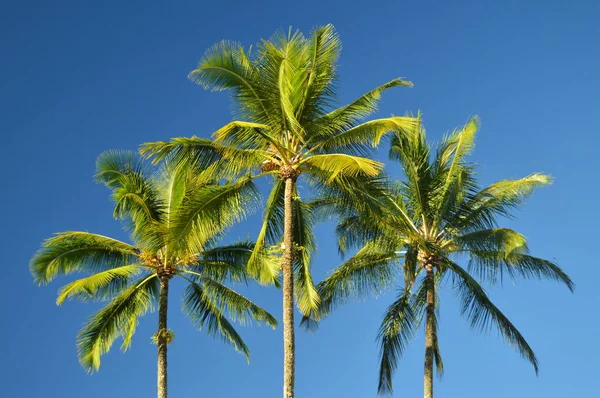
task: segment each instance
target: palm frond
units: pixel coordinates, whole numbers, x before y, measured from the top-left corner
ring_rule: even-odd
[[[311,131],[319,131],[318,136],[322,139],[324,135],[332,136],[355,126],[358,122],[376,111],[382,92],[393,87],[403,86],[412,87],[412,83],[397,78],[378,87],[370,91],[348,104],[332,111],[313,121],[310,127]]]
[[[320,300],[317,290],[314,285],[311,273],[311,260],[312,254],[316,249],[316,242],[312,230],[314,222],[310,205],[302,201],[299,195],[296,187],[294,194],[293,209],[293,224],[294,260],[294,292],[297,304],[300,310],[303,314],[307,314],[311,311],[316,310],[319,304]]]
[[[393,386],[392,379],[398,363],[407,345],[414,336],[419,327],[422,318],[420,314],[423,310],[423,305],[419,306],[409,289],[404,289],[400,295],[388,308],[384,315],[377,337],[380,343],[380,364],[378,390],[378,395],[388,395],[393,393]]]
[[[86,232],[64,232],[44,241],[42,246],[31,259],[29,266],[36,283],[41,284],[47,284],[59,275],[64,275],[78,271],[84,271],[92,273],[129,264],[135,260],[138,253],[136,248],[126,243],[100,235]]]
[[[164,204],[160,201],[157,187],[151,176],[151,171],[139,156],[135,152],[129,151],[114,150],[104,152],[98,156],[96,164],[96,181],[103,183],[112,190],[112,198],[115,204],[114,213],[114,218],[128,220],[135,239],[147,245],[160,245],[160,238],[156,232],[154,227],[161,217]]]
[[[157,290],[156,275],[145,275],[116,297],[105,307],[88,319],[87,323],[79,333],[77,346],[79,358],[83,367],[90,372],[98,370],[101,356],[109,351],[115,339],[119,336],[124,336],[122,347],[125,351],[128,348],[137,324],[137,318],[152,310]]]
[[[310,169],[316,169],[316,171],[325,175],[327,179],[327,182],[331,182],[339,175],[351,177],[356,177],[360,176],[373,177],[378,175],[383,168],[383,164],[374,160],[357,156],[342,154],[325,154],[321,155],[313,155],[304,159],[300,163],[303,169],[307,168],[307,171],[313,171]]]
[[[511,218],[510,210],[516,208],[523,203],[526,198],[532,194],[535,189],[551,182],[551,178],[547,175],[539,173],[535,173],[518,180],[506,180],[497,182],[478,192],[471,195],[447,218],[446,223],[447,227],[453,229],[467,231],[492,228],[496,227],[496,217],[499,216]]]
[[[248,362],[250,351],[240,336],[216,304],[198,283],[190,282],[184,293],[183,310],[199,329],[206,327],[207,333],[212,337],[218,337],[223,341],[232,345],[235,350],[245,355]]]
[[[275,282],[279,273],[280,267],[271,262],[264,262],[269,248],[265,245],[274,245],[278,243],[283,233],[283,220],[284,216],[283,212],[284,184],[281,179],[275,179],[265,206],[262,226],[256,241],[253,252],[248,262],[248,272],[262,284],[271,284]]]
[[[469,273],[457,264],[446,258],[443,265],[453,272],[455,279],[454,287],[461,301],[461,307],[462,314],[468,318],[472,327],[478,329],[486,329],[491,325],[496,326],[506,341],[512,346],[525,358],[532,364],[537,375],[538,372],[538,361],[536,356],[526,340],[518,330],[508,319],[490,300],[484,290],[475,279],[473,279]]]
[[[409,134],[415,129],[418,119],[411,117],[391,117],[389,118],[377,119],[363,123],[331,136],[317,137],[314,141],[314,147],[326,150],[341,150],[345,148],[351,148],[359,153],[364,153],[364,146],[368,144],[372,147],[378,146],[383,136],[389,133],[395,133],[400,135]]]
[[[222,185],[205,185],[189,189],[185,199],[185,205],[180,207],[172,214],[169,229],[170,243],[183,252],[192,253],[199,253],[203,251],[211,240],[238,221],[244,218],[246,214],[252,211],[257,194],[256,189],[250,178],[244,178],[234,183]]]
[[[353,297],[363,298],[371,294],[379,295],[391,285],[400,267],[398,256],[388,248],[380,246],[374,242],[370,242],[349,259],[334,270],[331,275],[318,284],[317,288],[321,301],[318,311],[313,311],[309,316],[314,320],[318,320],[327,315],[336,308],[345,304]]]
[[[274,328],[277,326],[277,320],[265,310],[239,293],[213,279],[207,278],[203,278],[199,281],[205,294],[218,307],[220,311],[226,314],[229,318],[238,322],[243,325],[251,324],[252,320],[264,323]]]
[[[76,298],[82,300],[104,300],[112,297],[128,285],[130,278],[141,273],[143,269],[138,265],[126,265],[126,266],[114,268],[94,274],[88,277],[76,280],[66,285],[60,289],[56,303],[60,306],[67,298]]]

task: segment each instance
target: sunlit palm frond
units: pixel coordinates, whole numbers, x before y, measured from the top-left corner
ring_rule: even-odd
[[[551,178],[547,175],[540,173],[535,173],[518,180],[506,180],[497,182],[466,198],[453,213],[448,216],[446,222],[448,228],[466,231],[474,231],[478,229],[486,229],[496,227],[496,217],[511,217],[510,209],[511,210],[521,205],[526,198],[532,194],[535,189],[548,184],[551,182]]]
[[[295,282],[294,291],[299,309],[304,314],[317,309],[320,301],[319,295],[313,281],[311,273],[311,260],[312,254],[316,249],[316,241],[312,231],[314,222],[310,205],[304,202],[300,199],[297,189],[294,194],[295,198],[293,204],[293,237],[295,257],[294,266]]]
[[[89,318],[85,326],[78,334],[78,354],[83,367],[90,372],[98,370],[101,356],[109,351],[115,339],[119,336],[125,337],[121,348],[127,349],[137,325],[137,318],[152,310],[157,290],[156,275],[146,275],[134,282],[131,287],[125,290],[111,301],[107,306]]]
[[[39,284],[47,284],[57,276],[79,271],[92,273],[129,264],[135,260],[138,253],[137,249],[126,243],[100,235],[86,232],[64,232],[46,240],[30,261],[30,270],[34,277],[35,282]]]
[[[331,182],[339,175],[354,177],[360,176],[371,177],[377,176],[383,167],[383,164],[374,160],[357,156],[353,156],[344,154],[329,154],[325,155],[313,155],[300,162],[302,169],[306,169],[310,172],[313,168],[327,176],[327,181]]]
[[[189,189],[185,197],[186,204],[173,213],[169,227],[170,243],[186,254],[201,253],[212,239],[241,219],[253,210],[257,192],[252,180],[248,178],[244,178],[236,182],[219,186],[215,185],[206,185]]]
[[[83,301],[90,300],[105,300],[110,298],[124,289],[130,283],[130,278],[140,274],[143,269],[138,265],[126,265],[126,266],[114,268],[94,274],[88,277],[76,280],[66,285],[60,289],[57,300],[57,305],[61,305],[67,298],[76,298]]]

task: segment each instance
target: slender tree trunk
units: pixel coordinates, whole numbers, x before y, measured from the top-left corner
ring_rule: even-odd
[[[293,248],[293,195],[295,180],[297,178],[288,176],[285,180],[284,213],[284,250],[282,262],[283,282],[283,319],[284,341],[284,379],[283,398],[294,398],[295,365],[295,346],[294,323],[294,292],[293,263],[294,257]]]
[[[433,268],[430,264],[425,267],[427,272],[426,276],[427,290],[426,325],[426,345],[424,367],[424,398],[433,398],[433,373],[434,351],[434,340],[435,292],[435,285]]]
[[[158,398],[167,398],[167,347],[168,343],[167,332],[167,316],[168,300],[169,278],[161,278],[160,284],[159,313],[159,318],[157,338],[158,354],[158,372],[157,376]]]

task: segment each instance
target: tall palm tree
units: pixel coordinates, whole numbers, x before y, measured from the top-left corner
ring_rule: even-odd
[[[310,227],[311,213],[299,198],[297,179],[305,176],[317,187],[323,185],[348,188],[363,176],[376,176],[383,167],[380,163],[365,157],[371,145],[376,145],[388,131],[402,131],[414,123],[414,117],[391,117],[360,123],[365,117],[374,112],[381,94],[386,89],[397,86],[411,86],[411,82],[395,79],[370,91],[347,105],[334,109],[336,98],[336,66],[342,44],[332,25],[315,28],[307,38],[299,31],[277,32],[268,40],[263,40],[252,53],[246,52],[240,44],[224,41],[207,50],[196,69],[188,77],[205,88],[216,91],[231,90],[239,119],[224,126],[213,134],[214,141],[195,137],[174,139],[169,142],[147,143],[142,148],[142,153],[160,159],[168,155],[179,161],[206,163],[215,162],[212,167],[223,176],[249,170],[274,177],[274,183],[266,205],[263,225],[256,242],[255,252],[249,262],[249,271],[265,283],[272,282],[276,276],[276,270],[262,269],[255,259],[257,254],[268,244],[282,246],[284,353],[284,398],[292,398],[294,394],[294,296],[301,311],[306,313],[318,305],[319,299],[310,275],[310,251],[314,244]]]
[[[486,328],[491,324],[498,328],[506,341],[513,346],[538,370],[538,361],[532,349],[518,330],[492,302],[476,278],[492,284],[503,277],[548,278],[564,283],[572,291],[574,283],[555,263],[529,255],[525,237],[512,229],[498,228],[497,217],[508,217],[538,187],[550,182],[548,175],[536,173],[517,180],[502,180],[480,190],[475,178],[475,167],[464,159],[473,149],[478,120],[474,117],[462,128],[445,137],[434,155],[423,130],[419,127],[411,134],[394,136],[389,157],[400,162],[406,180],[389,189],[387,194],[372,197],[367,206],[356,202],[353,210],[349,210],[348,197],[344,198],[343,206],[337,206],[340,198],[330,197],[326,205],[340,211],[344,217],[337,227],[340,248],[342,252],[353,246],[359,250],[317,286],[321,301],[320,309],[303,320],[310,325],[353,297],[379,293],[389,287],[396,278],[401,276],[402,285],[399,295],[384,314],[378,337],[381,345],[378,393],[385,394],[392,393],[392,376],[405,347],[425,321],[424,398],[433,398],[434,363],[441,374],[443,367],[438,341],[436,310],[440,310],[437,299],[441,281],[450,278],[464,314],[473,328]]]
[[[69,299],[109,301],[105,307],[90,317],[78,335],[78,353],[82,367],[91,372],[98,370],[101,356],[109,350],[117,337],[123,336],[122,350],[130,346],[139,318],[153,309],[158,303],[158,330],[153,337],[158,347],[158,398],[167,398],[167,346],[175,336],[167,326],[167,311],[170,283],[175,276],[188,284],[183,295],[185,312],[199,328],[205,327],[209,334],[223,339],[248,358],[249,350],[228,319],[244,322],[255,320],[275,327],[276,321],[268,312],[224,284],[228,281],[244,281],[246,277],[246,264],[254,248],[253,244],[241,242],[225,246],[215,245],[225,230],[244,215],[255,196],[255,189],[250,179],[245,178],[233,183],[219,184],[187,170],[166,165],[154,176],[135,153],[110,150],[100,155],[97,161],[97,180],[106,184],[111,190],[115,204],[114,217],[125,220],[130,231],[132,244],[89,232],[64,232],[46,240],[31,260],[30,269],[38,285],[47,284],[60,275],[83,272],[91,275],[67,284],[60,290],[57,300],[58,305]],[[258,261],[268,262],[269,256],[260,256]]]

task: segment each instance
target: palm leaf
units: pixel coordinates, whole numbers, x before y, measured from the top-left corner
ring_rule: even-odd
[[[47,284],[59,275],[64,275],[78,271],[96,272],[122,266],[134,261],[138,252],[133,246],[117,240],[100,235],[83,232],[64,232],[46,240],[30,261],[30,270],[37,284]]]
[[[537,375],[538,372],[538,361],[533,351],[525,339],[518,330],[508,319],[490,300],[482,287],[473,279],[469,273],[457,264],[445,258],[444,265],[454,273],[455,279],[454,286],[462,302],[462,314],[466,316],[470,322],[472,328],[485,329],[492,324],[496,326],[507,342],[517,349],[520,354],[532,364]]]
[[[209,335],[213,337],[218,337],[225,342],[234,346],[235,350],[244,354],[248,362],[250,352],[247,346],[231,324],[226,318],[218,306],[209,296],[199,284],[191,282],[184,292],[184,298],[183,309],[195,325],[200,329],[205,327]]]
[[[91,373],[99,369],[101,355],[109,351],[115,339],[120,335],[126,337],[122,346],[124,350],[128,348],[137,323],[137,318],[152,310],[157,288],[156,283],[151,283],[152,280],[157,281],[156,275],[146,275],[138,280],[129,288],[116,297],[105,307],[96,314],[90,317],[83,329],[78,333],[78,353],[82,366]]]
[[[142,268],[138,265],[128,265],[126,266],[114,268],[94,274],[88,277],[76,280],[64,286],[59,292],[57,300],[57,305],[61,305],[67,298],[77,298],[81,300],[95,299],[100,300],[104,300],[119,292],[128,285],[130,278],[137,275],[142,272]]]

